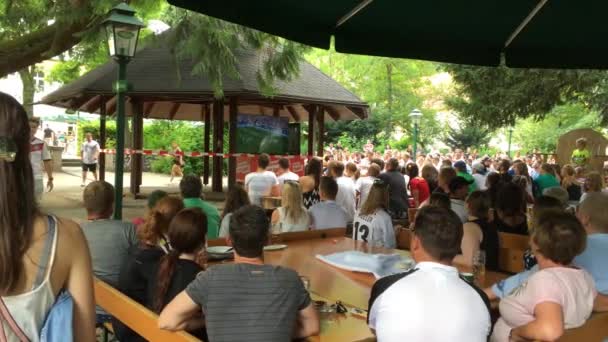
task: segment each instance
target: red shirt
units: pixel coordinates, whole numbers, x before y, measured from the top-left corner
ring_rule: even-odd
[[[428,184],[424,178],[417,177],[410,180],[410,190],[412,193],[416,190],[418,191],[419,197],[419,204],[422,203],[427,200],[430,196],[430,189]]]

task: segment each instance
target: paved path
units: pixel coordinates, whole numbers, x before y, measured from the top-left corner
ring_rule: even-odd
[[[64,172],[54,174],[54,181],[55,189],[49,193],[45,193],[41,202],[41,206],[44,211],[59,216],[81,221],[86,220],[86,211],[83,209],[81,179],[81,169],[78,167],[63,167]],[[163,190],[173,194],[179,194],[179,179],[174,180],[174,182],[170,183],[170,177],[166,175],[151,173],[144,173],[142,179],[141,193],[145,195],[157,189]],[[130,196],[126,196],[123,200],[123,219],[128,220],[145,214],[146,199],[135,200]],[[218,208],[223,206],[222,199],[216,194],[209,194],[208,198],[217,200],[213,202]],[[129,193],[128,187],[130,183],[130,173],[125,173],[123,180],[125,194]],[[114,173],[110,172],[106,172],[106,181],[112,184],[114,183]],[[89,173],[87,183],[93,181],[92,175]],[[205,190],[207,191],[209,187],[206,185]]]

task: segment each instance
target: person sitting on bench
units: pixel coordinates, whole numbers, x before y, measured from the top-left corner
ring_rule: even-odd
[[[175,331],[187,328],[193,317],[201,314],[206,318],[209,341],[289,341],[293,338],[303,338],[318,334],[319,330],[319,318],[301,279],[295,271],[279,266],[264,264],[263,249],[268,240],[269,232],[269,220],[264,210],[256,206],[250,205],[241,208],[232,214],[229,230],[230,234],[227,242],[234,247],[234,264],[225,264],[214,266],[199,274],[191,284],[163,309],[159,318],[159,328]]]

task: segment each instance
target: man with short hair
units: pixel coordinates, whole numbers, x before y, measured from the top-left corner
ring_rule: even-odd
[[[467,168],[468,166],[466,162],[462,160],[461,160],[454,162],[454,169],[457,171],[457,175],[463,178],[469,182],[470,182],[469,188],[468,192],[469,194],[476,190],[477,190],[477,188],[474,177],[468,172]]]
[[[352,178],[344,176],[345,167],[343,163],[336,161],[330,162],[328,167],[330,176],[335,179],[338,185],[338,193],[336,197],[336,203],[345,209],[348,215],[348,222],[352,222],[354,219],[356,208],[356,198],[355,185]]]
[[[47,188],[49,192],[53,190],[53,171],[52,158],[47,145],[45,142],[35,137],[37,131],[40,124],[40,119],[36,117],[29,118],[30,134],[30,158],[34,179],[35,194],[38,201],[40,201],[44,192],[44,178],[43,167],[46,174],[47,174]]]
[[[295,173],[290,170],[290,163],[288,158],[283,157],[278,160],[278,167],[276,172],[278,183],[281,187],[286,181],[299,181],[299,176]]]
[[[228,244],[234,247],[234,264],[224,264],[213,266],[198,275],[191,284],[163,309],[159,318],[159,328],[171,330],[183,330],[193,318],[202,314],[206,321],[207,333],[210,341],[289,341],[295,338],[299,339],[318,334],[319,330],[319,318],[301,279],[295,271],[284,267],[264,264],[264,246],[268,240],[270,222],[264,210],[258,206],[247,205],[233,213],[230,224]]]
[[[268,154],[263,153],[258,156],[258,169],[254,172],[247,174],[245,178],[245,189],[248,193],[251,204],[262,206],[262,197],[271,195],[272,194],[278,192],[278,181],[275,173],[271,171],[266,171],[270,163],[270,158]]]
[[[410,251],[413,258],[416,262],[416,267],[410,271],[379,279],[373,286],[369,302],[369,325],[379,341],[486,341],[491,331],[490,308],[488,299],[482,291],[460,278],[458,269],[452,266],[452,259],[459,254],[463,232],[462,223],[452,211],[439,207],[426,206],[420,209],[416,215]]]
[[[204,213],[207,218],[207,239],[215,239],[219,237],[219,233],[220,217],[218,209],[213,205],[207,202],[202,199],[202,190],[203,186],[199,176],[192,175],[185,175],[180,182],[180,190],[185,208],[200,208]]]
[[[88,243],[92,259],[92,264],[94,276],[116,288],[118,287],[119,276],[121,268],[129,254],[129,250],[138,244],[135,226],[131,223],[111,219],[114,203],[114,187],[109,183],[102,181],[91,182],[84,190],[83,197],[84,206],[87,212],[87,222],[81,223],[81,228]],[[97,306],[98,322],[106,321],[110,319],[103,309]]]
[[[468,214],[465,205],[465,200],[468,194],[468,187],[471,183],[463,177],[457,176],[450,181],[449,186],[449,194],[451,205],[451,210],[454,211],[461,220],[463,224],[468,221]]]
[[[309,210],[311,217],[311,223],[312,229],[318,229],[339,228],[346,227],[348,222],[348,214],[344,208],[337,204],[336,199],[339,190],[337,182],[332,177],[323,176],[320,180],[319,193],[321,201],[312,206]]]
[[[84,187],[86,184],[86,179],[88,171],[92,172],[94,177],[95,181],[97,181],[97,162],[99,155],[100,151],[100,147],[98,143],[93,138],[92,133],[86,133],[86,137],[81,149],[82,169],[82,182],[81,186]]]
[[[487,173],[486,168],[482,162],[478,161],[477,161],[472,164],[472,168],[473,172],[472,176],[475,182],[476,188],[482,191],[487,189],[486,183]]]
[[[399,161],[395,158],[390,158],[386,165],[386,172],[380,174],[378,178],[384,181],[389,186],[389,213],[394,220],[406,216],[408,207],[409,207],[407,195],[407,190],[404,177],[399,170]]]

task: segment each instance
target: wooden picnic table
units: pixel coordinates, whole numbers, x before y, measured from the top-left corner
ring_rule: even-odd
[[[346,237],[291,241],[286,243],[288,247],[282,250],[264,252],[265,262],[269,264],[279,265],[293,269],[301,276],[307,277],[310,282],[310,291],[313,299],[319,299],[331,304],[339,300],[347,306],[367,310],[368,302],[372,286],[376,280],[372,274],[342,270],[325,263],[317,259],[316,254],[325,255],[345,251],[361,251],[367,253],[400,254],[409,257],[409,251],[389,249],[378,247],[372,247],[361,241],[356,241]],[[329,314],[321,313],[321,334],[309,340],[314,341],[358,341],[373,338],[366,322],[366,318],[350,314]],[[488,286],[501,279],[506,278],[506,274],[487,271],[482,285]],[[458,267],[461,271],[466,272],[471,271],[465,267]]]

